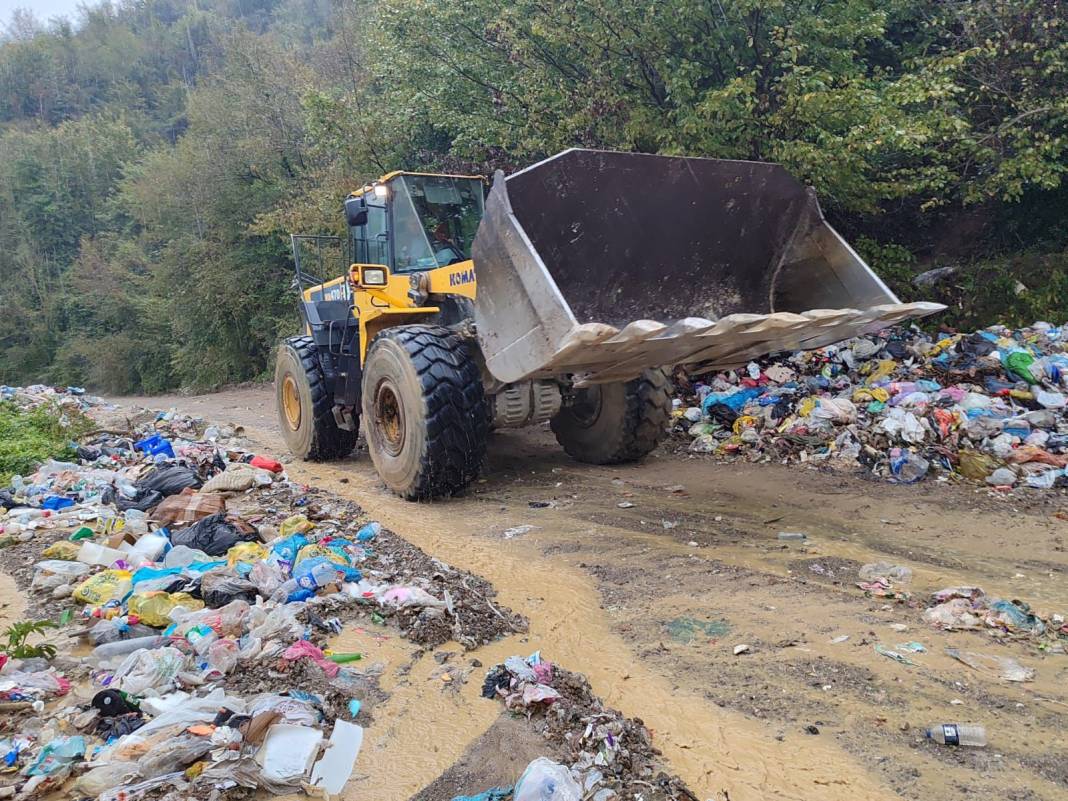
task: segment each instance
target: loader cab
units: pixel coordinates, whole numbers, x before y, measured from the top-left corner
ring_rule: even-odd
[[[431,270],[471,259],[472,244],[484,211],[485,180],[477,176],[436,175],[414,173],[391,173],[373,184],[353,193],[345,202],[346,217],[350,227],[354,261],[364,264],[386,264],[393,273],[407,273]]]

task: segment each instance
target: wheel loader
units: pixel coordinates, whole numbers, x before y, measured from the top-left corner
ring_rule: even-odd
[[[386,486],[406,499],[423,500],[458,493],[479,475],[490,430],[548,423],[565,452],[582,463],[609,464],[638,460],[656,448],[668,431],[671,412],[669,370],[673,365],[726,369],[770,353],[825,345],[942,309],[937,303],[901,303],[824,219],[814,194],[777,164],[571,149],[513,174],[496,173],[491,186],[480,176],[392,172],[344,199],[348,238],[292,237],[304,332],[279,347],[276,372],[277,405],[283,438],[296,457],[312,460],[340,459],[353,450],[361,423],[370,457]],[[307,272],[309,243],[321,248],[327,239],[346,253],[333,278],[323,281]]]

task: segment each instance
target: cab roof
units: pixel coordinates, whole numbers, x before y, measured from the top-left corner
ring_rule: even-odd
[[[375,185],[387,183],[397,177],[404,176],[416,176],[480,180],[484,182],[486,180],[485,176],[479,175],[470,175],[405,171],[398,170],[387,173],[375,181],[351,192],[349,197],[359,197],[365,194],[372,189]]]

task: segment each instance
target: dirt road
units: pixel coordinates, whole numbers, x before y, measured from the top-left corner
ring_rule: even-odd
[[[503,603],[530,618],[530,632],[479,650],[484,665],[513,652],[540,649],[550,658],[588,675],[596,692],[627,714],[644,718],[672,767],[702,797],[728,801],[902,798],[947,801],[963,798],[1068,799],[1068,746],[1062,736],[1068,710],[1068,655],[1043,653],[1027,641],[1001,642],[984,633],[934,631],[920,617],[930,592],[951,585],[979,585],[992,594],[1024,600],[1044,614],[1068,611],[1065,502],[1063,494],[992,496],[986,489],[935,482],[900,487],[855,476],[773,465],[721,464],[664,451],[633,467],[599,468],[570,462],[545,429],[495,434],[483,478],[465,497],[424,505],[405,503],[384,490],[363,450],[339,464],[290,463],[290,477],[352,497],[376,518],[434,556],[492,580]],[[475,705],[476,687],[447,704],[412,681],[410,693],[396,695],[397,718],[387,725],[358,784],[359,799],[397,799],[428,784],[482,734],[495,717]],[[125,405],[170,408],[239,426],[268,453],[283,454],[269,388],[251,388],[205,396],[120,399]],[[914,605],[866,597],[855,585],[859,565],[881,559],[911,567]],[[1034,683],[1011,684],[982,674],[946,656],[946,647],[1014,658],[1037,673]],[[985,749],[952,749],[924,741],[922,728],[935,722],[978,722],[988,727],[992,745]],[[879,654],[874,647],[895,648],[916,641],[927,651],[908,654],[911,666]],[[807,532],[805,543],[780,542],[783,531]]]

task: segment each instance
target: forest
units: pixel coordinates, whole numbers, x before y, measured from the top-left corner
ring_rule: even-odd
[[[903,298],[941,300],[951,307],[934,325],[972,327],[1068,318],[1068,5],[1053,0],[124,0],[88,2],[73,19],[42,19],[22,10],[3,22],[0,58],[0,383],[82,385],[115,394],[212,387],[268,376],[276,343],[298,326],[288,233],[343,234],[342,198],[353,189],[391,169],[480,173],[516,169],[567,147],[577,146],[779,162],[817,190],[826,215]],[[937,284],[916,286],[915,276],[938,267],[951,267]]]

